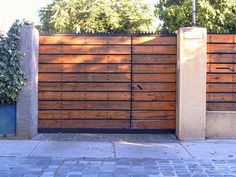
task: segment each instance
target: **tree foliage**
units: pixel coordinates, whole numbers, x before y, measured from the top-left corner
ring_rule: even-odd
[[[39,14],[42,25],[42,30],[47,33],[60,32],[71,32],[96,33],[114,33],[112,32],[129,33],[143,31],[152,31],[152,22],[154,18],[154,13],[149,7],[143,0],[54,0],[53,3],[48,5],[40,10]]]
[[[198,25],[202,27],[206,27],[210,32],[236,32],[236,0],[197,0],[197,21]],[[156,7],[156,15],[163,21],[162,32],[174,32],[181,27],[191,26],[192,12],[192,0],[178,0],[180,1],[172,0],[160,0]]]
[[[19,98],[20,92],[26,81],[26,76],[23,71],[21,65],[21,59],[23,55],[20,51],[20,31],[21,27],[26,23],[17,21],[12,25],[6,36],[2,34],[0,36],[0,104],[9,103],[15,103]]]

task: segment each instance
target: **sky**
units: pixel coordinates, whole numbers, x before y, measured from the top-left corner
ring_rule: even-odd
[[[37,24],[39,24],[38,12],[40,8],[45,6],[53,1],[54,0],[0,0],[0,31],[3,32],[7,32],[12,23],[17,19],[25,19],[28,21],[33,22]],[[148,3],[152,5],[158,0],[144,0]]]

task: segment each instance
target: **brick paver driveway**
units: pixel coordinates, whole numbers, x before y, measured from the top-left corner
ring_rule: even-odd
[[[3,177],[161,177],[165,176],[172,177],[170,176],[189,177],[221,177],[225,176],[230,177],[236,176],[236,160],[175,160],[141,159],[128,159],[122,158],[118,159],[112,158],[108,159],[90,158],[71,158],[69,159],[63,158],[33,157],[0,157],[0,176]]]

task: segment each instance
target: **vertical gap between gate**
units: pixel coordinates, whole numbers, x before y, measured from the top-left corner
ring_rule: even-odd
[[[132,116],[133,108],[133,37],[131,34],[131,62],[130,60],[131,66],[130,72],[131,76],[130,75],[131,79],[130,92],[131,95],[130,96],[130,110],[129,123],[129,127],[131,130],[132,126],[132,118],[133,114]]]

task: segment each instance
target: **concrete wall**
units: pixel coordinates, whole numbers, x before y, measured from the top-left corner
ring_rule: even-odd
[[[24,55],[22,59],[24,73],[27,75],[27,82],[21,94],[20,99],[17,103],[17,107],[16,134],[19,137],[28,138],[32,138],[37,134],[38,124],[38,62],[39,40],[39,33],[37,29],[32,26],[24,26],[21,31],[21,36],[20,40],[21,46],[21,51]]]
[[[206,137],[209,138],[236,138],[236,111],[207,111],[206,116]]]

